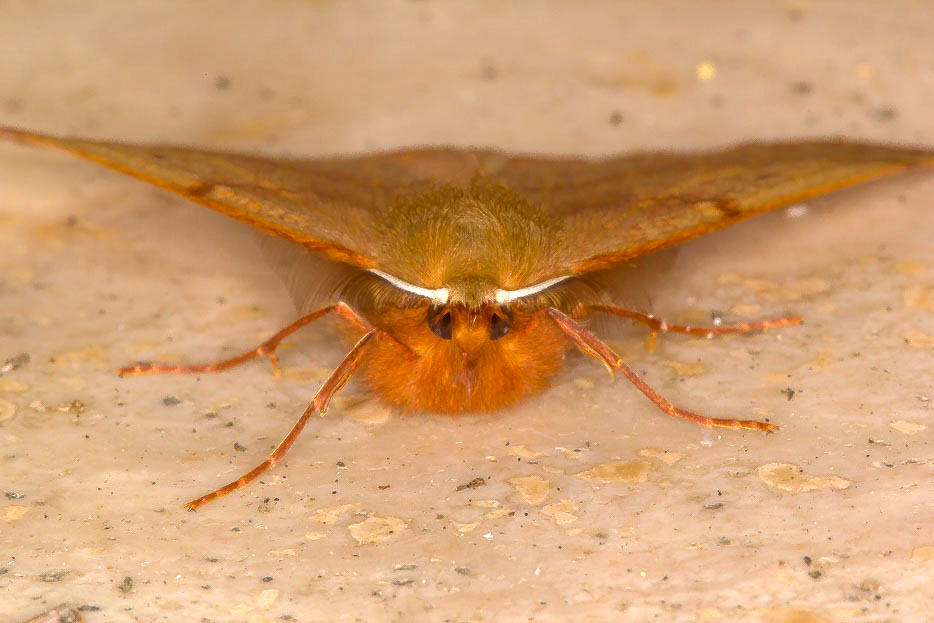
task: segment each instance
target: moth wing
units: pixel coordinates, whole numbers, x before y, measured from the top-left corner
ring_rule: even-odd
[[[752,144],[706,153],[652,153],[597,159],[519,156],[490,151],[431,148],[392,152],[360,157],[293,160],[160,146],[146,146],[62,138],[0,127],[0,137],[60,148],[154,184],[340,262],[359,267],[391,270],[392,242],[381,240],[380,223],[394,199],[444,184],[465,185],[478,176],[503,184],[554,217],[562,231],[555,257],[547,258],[556,275],[585,273],[609,267],[729,225],[754,215],[916,166],[934,164],[934,152],[890,146],[838,141]]]
[[[260,230],[297,243],[330,259],[363,268],[378,267],[390,269],[381,251],[389,244],[380,240],[379,223],[382,214],[397,196],[418,192],[440,182],[461,183],[471,180],[485,152],[443,149],[425,149],[393,152],[361,157],[307,159],[303,160],[254,156],[154,145],[148,146],[64,138],[0,127],[0,138],[59,148],[163,188],[249,224]]]
[[[492,175],[556,217],[563,227],[563,248],[556,262],[569,274],[581,274],[607,267],[727,226],[751,216],[921,165],[934,166],[934,152],[893,146],[839,141],[746,144],[721,151],[689,154],[637,154],[599,160],[532,158],[514,158],[503,161]]]

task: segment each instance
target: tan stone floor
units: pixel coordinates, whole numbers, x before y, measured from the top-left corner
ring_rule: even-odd
[[[314,421],[284,463],[258,483],[191,515],[181,504],[251,467],[283,435],[344,352],[331,324],[304,331],[283,354],[280,379],[261,361],[220,376],[117,378],[111,369],[135,359],[200,360],[244,349],[293,319],[296,311],[245,227],[124,177],[57,154],[0,144],[0,362],[28,353],[28,364],[0,371],[0,621],[23,622],[61,602],[80,608],[86,621],[762,621],[766,622],[925,621],[934,596],[934,252],[934,174],[911,174],[811,202],[803,218],[774,213],[685,245],[674,267],[651,286],[656,310],[674,319],[753,318],[800,312],[808,324],[767,334],[710,341],[665,335],[649,353],[644,329],[603,329],[632,365],[677,404],[716,416],[767,417],[782,427],[776,435],[711,431],[666,418],[624,381],[611,382],[596,363],[574,354],[550,391],[494,416],[402,416],[372,401],[353,383],[325,419]],[[0,0],[0,123],[71,134],[297,155],[354,152],[412,144],[488,145],[535,152],[598,154],[649,148],[690,149],[746,140],[833,135],[934,145],[934,13],[929,2],[299,2]],[[626,464],[610,483],[580,476],[607,462]],[[476,477],[487,484],[457,491]]]

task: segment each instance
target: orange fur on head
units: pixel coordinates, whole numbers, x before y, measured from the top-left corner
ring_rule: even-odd
[[[375,390],[383,400],[409,411],[453,413],[475,411],[491,411],[514,403],[529,394],[546,388],[551,377],[558,371],[569,342],[559,327],[545,316],[543,310],[531,311],[517,307],[513,309],[512,327],[503,337],[491,341],[489,333],[490,320],[497,308],[494,304],[472,309],[458,304],[448,307],[452,317],[452,339],[442,339],[433,333],[427,322],[428,306],[389,309],[380,319],[381,328],[412,350],[408,351],[389,339],[375,340],[362,368],[365,382]]]

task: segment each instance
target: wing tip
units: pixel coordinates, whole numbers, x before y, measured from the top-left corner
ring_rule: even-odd
[[[0,125],[0,139],[8,140],[20,144],[49,144],[55,142],[55,138],[49,135],[10,126]]]
[[[0,137],[20,142],[25,142],[26,138],[29,134],[27,131],[16,128],[15,127],[0,125]]]

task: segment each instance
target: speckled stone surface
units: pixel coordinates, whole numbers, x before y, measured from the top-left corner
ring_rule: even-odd
[[[325,419],[314,420],[283,463],[255,485],[192,514],[182,504],[254,466],[284,434],[344,352],[332,323],[305,329],[281,353],[282,377],[260,361],[217,376],[117,378],[112,369],[136,359],[200,362],[256,344],[295,316],[291,301],[245,226],[119,175],[58,154],[0,144],[0,363],[0,442],[0,620],[22,622],[62,602],[81,609],[86,621],[759,621],[763,622],[926,621],[934,594],[934,286],[934,174],[910,174],[808,203],[807,210],[769,214],[688,244],[650,289],[657,312],[674,320],[751,319],[800,312],[808,324],[759,335],[710,341],[665,335],[649,353],[646,330],[620,325],[600,329],[631,365],[676,404],[714,416],[768,418],[782,427],[776,435],[709,430],[666,418],[626,382],[610,381],[597,363],[573,354],[552,390],[494,416],[399,416],[351,383]],[[930,105],[934,97],[934,13],[927,2],[519,2],[138,2],[0,1],[0,123],[54,132],[296,155],[355,152],[425,143],[488,145],[533,152],[598,154],[648,148],[691,149],[747,140],[833,135],[934,145]]]

